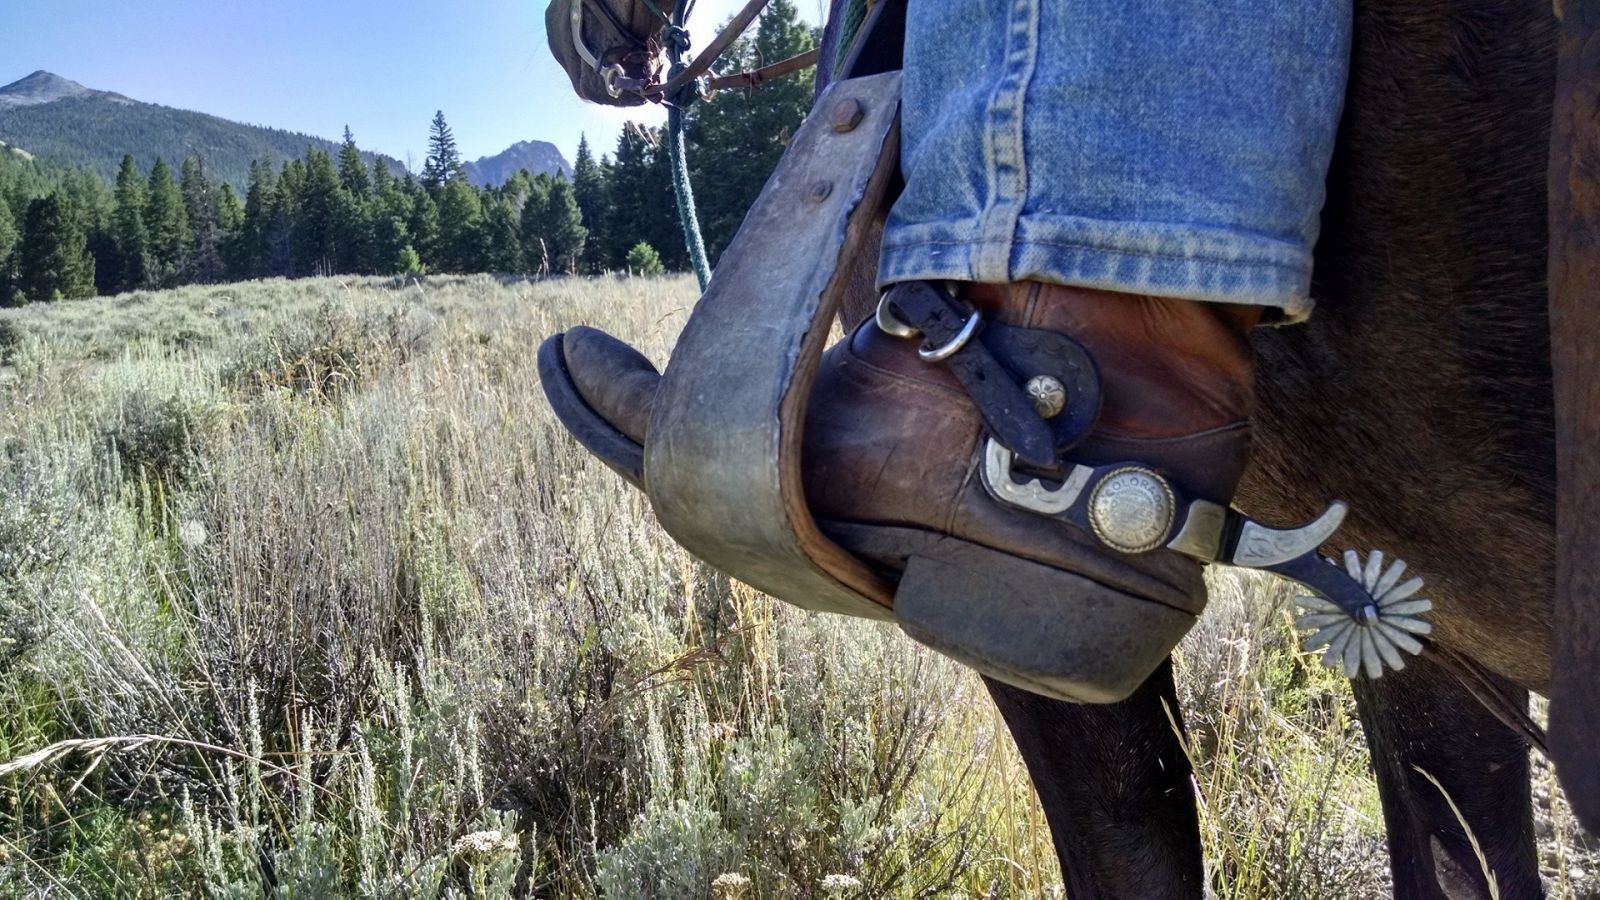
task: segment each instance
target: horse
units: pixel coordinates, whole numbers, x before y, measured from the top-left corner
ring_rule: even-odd
[[[1504,898],[1542,896],[1533,829],[1528,733],[1506,714],[1551,689],[1557,578],[1557,433],[1547,289],[1550,141],[1556,89],[1558,19],[1548,2],[1529,0],[1428,0],[1405,5],[1356,0],[1351,74],[1316,254],[1313,318],[1305,325],[1255,330],[1260,377],[1254,460],[1235,504],[1261,521],[1307,521],[1327,496],[1350,500],[1352,513],[1337,538],[1343,545],[1393,550],[1426,575],[1435,605],[1433,651],[1381,679],[1352,681],[1382,804],[1397,898],[1490,897],[1480,851]],[[1051,830],[1070,897],[1201,897],[1203,868],[1190,765],[1167,711],[1179,709],[1169,660],[1131,698],[1106,706],[1068,704],[985,679],[1034,782]],[[852,75],[898,67],[896,23],[889,20]],[[864,270],[842,317],[847,328],[872,313],[872,273]],[[821,54],[826,64],[839,38],[832,14]],[[1592,795],[1578,802],[1580,816],[1593,828]],[[1567,15],[1597,16],[1569,0]]]

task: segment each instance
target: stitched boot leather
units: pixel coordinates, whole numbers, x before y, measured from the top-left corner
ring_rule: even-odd
[[[988,494],[979,475],[983,434],[979,413],[946,367],[925,363],[917,354],[917,341],[889,336],[869,321],[828,353],[815,386],[806,425],[804,458],[808,500],[822,528],[847,549],[891,572],[904,567],[905,534],[883,540],[881,526],[897,526],[946,535],[1074,573],[1106,587],[1191,616],[1201,613],[1206,598],[1199,563],[1168,549],[1130,556],[1112,551],[1083,528],[999,502]],[[1246,308],[1050,285],[967,285],[961,297],[981,311],[986,320],[1064,333],[1086,348],[1099,368],[1103,400],[1095,431],[1067,454],[1071,462],[1091,465],[1130,462],[1153,468],[1191,495],[1227,505],[1243,472],[1250,448],[1248,419],[1253,403],[1253,361],[1245,335],[1258,314]],[[985,617],[985,596],[969,600],[974,622]],[[1091,688],[1075,698],[1100,701]],[[1062,616],[1075,614],[1064,602]]]

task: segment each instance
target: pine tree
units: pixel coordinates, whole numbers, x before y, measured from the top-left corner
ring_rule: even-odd
[[[91,297],[95,295],[94,262],[88,251],[85,234],[63,193],[57,191],[31,202],[26,215],[19,252],[20,266],[18,289],[28,301],[39,301]]]
[[[338,237],[342,220],[347,214],[344,208],[346,197],[331,158],[325,151],[313,149],[308,151],[303,170],[305,176],[296,182],[291,229],[291,243],[294,272],[298,275],[330,274],[338,270],[341,261]]]
[[[150,257],[148,233],[144,222],[145,194],[144,182],[131,155],[124,155],[116,182],[113,239],[116,250],[113,272],[109,272],[112,292],[123,292],[143,289],[150,284],[153,263]]]
[[[241,280],[245,277],[238,253],[244,229],[245,212],[238,196],[230,184],[223,183],[217,192],[216,215],[222,238],[222,255],[225,279],[231,281]]]
[[[17,246],[19,235],[16,229],[13,216],[3,194],[0,192],[0,305],[4,305],[5,301],[10,297],[14,270],[14,251]]]
[[[602,232],[610,244],[605,254],[609,266],[625,268],[627,255],[635,243],[644,240],[658,246],[668,246],[660,241],[663,220],[675,230],[677,221],[670,179],[665,169],[658,166],[654,158],[654,131],[630,122],[619,135],[616,152],[609,169],[607,218],[602,224]],[[681,235],[675,240],[678,246],[682,245]]]
[[[429,152],[425,161],[421,181],[430,191],[437,193],[445,184],[459,179],[462,175],[462,162],[452,133],[441,110],[437,112],[431,123],[429,142]]]
[[[188,247],[191,239],[183,199],[170,169],[163,159],[157,158],[149,177],[145,209],[145,223],[149,237],[153,280],[160,287],[173,287],[181,282]]]
[[[225,236],[229,236],[240,228],[243,221],[244,211],[237,194],[230,184],[223,183],[217,192],[216,213],[218,224]]]
[[[664,274],[665,270],[660,257],[656,250],[648,243],[639,241],[629,252],[626,257],[626,264],[628,272],[632,275],[642,277],[652,277]]]
[[[438,209],[439,237],[439,269],[447,272],[460,273],[483,271],[483,218],[481,198],[478,191],[462,179],[446,182],[440,193]]]
[[[339,156],[338,169],[340,182],[353,198],[364,199],[371,193],[371,182],[350,128],[346,124]]]
[[[573,192],[584,222],[590,231],[583,255],[583,270],[592,273],[604,270],[607,239],[602,226],[608,221],[606,184],[604,172],[596,162],[585,136],[581,136],[574,166]]]
[[[564,178],[558,176],[551,187],[546,204],[544,236],[549,255],[552,271],[571,275],[579,271],[588,231],[585,226],[571,186]]]
[[[183,199],[185,214],[190,226],[190,237],[184,269],[186,282],[207,284],[219,281],[224,277],[223,244],[224,236],[217,217],[217,199],[211,184],[205,173],[203,162],[196,155],[185,159],[180,170],[180,191]]]
[[[552,264],[544,237],[548,207],[548,199],[553,180],[549,175],[542,173],[529,179],[527,189],[519,220],[519,239],[524,273],[539,276],[550,275]]]
[[[387,164],[381,159],[375,159],[372,166],[370,182],[372,193],[377,196],[381,196],[391,188],[395,181],[394,177]]]
[[[730,241],[785,150],[785,137],[800,125],[813,102],[814,75],[806,71],[753,89],[720,92],[713,102],[693,106],[689,128],[691,179],[696,185],[715,185],[717,189],[698,192],[697,209],[710,257],[715,262]],[[813,33],[800,22],[793,0],[774,0],[761,15],[754,39],[741,39],[719,63],[719,69],[752,68],[801,53],[815,44]],[[676,247],[680,242],[658,246]]]
[[[233,235],[229,255],[231,276],[237,279],[258,278],[266,274],[264,265],[267,229],[276,188],[275,178],[271,167],[264,159],[251,162],[241,225]]]
[[[407,223],[411,246],[428,270],[438,270],[442,268],[440,245],[440,225],[438,205],[428,191],[408,175],[403,189],[410,202],[410,208]]]
[[[522,249],[519,232],[518,210],[515,196],[494,199],[487,204],[483,224],[484,248],[483,269],[490,272],[510,274],[522,272],[524,267]]]

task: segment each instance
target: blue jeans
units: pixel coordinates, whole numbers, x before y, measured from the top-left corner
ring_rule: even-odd
[[[1352,24],[1350,0],[910,0],[905,53],[902,162],[907,188],[891,209],[879,270],[883,284],[915,279],[1002,282],[1028,280],[1273,307],[1290,320],[1308,315],[1312,255],[1345,86]]]

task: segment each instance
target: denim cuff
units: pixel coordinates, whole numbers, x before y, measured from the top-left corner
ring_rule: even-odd
[[[1303,245],[1245,233],[1184,225],[1106,222],[1078,217],[1031,214],[1019,218],[1014,238],[987,238],[979,221],[905,224],[886,230],[879,267],[880,287],[909,280],[945,280],[993,283],[1032,281],[1206,301],[1265,306],[1279,311],[1272,320],[1285,323],[1306,319],[1314,306],[1308,296],[1313,258]]]

